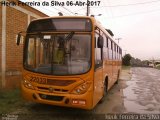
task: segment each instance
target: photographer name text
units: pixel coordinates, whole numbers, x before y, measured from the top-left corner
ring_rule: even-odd
[[[54,1],[48,1],[38,2],[34,1],[26,2],[17,1],[19,2],[11,1],[3,1],[3,0],[0,2],[0,6],[88,6],[86,5],[91,6],[100,6],[101,2],[102,1],[91,0],[85,1],[87,2],[81,1],[56,1],[52,0]]]

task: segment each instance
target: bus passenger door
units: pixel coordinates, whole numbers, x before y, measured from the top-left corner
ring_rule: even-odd
[[[98,48],[97,46],[97,42],[99,35],[96,34],[95,39],[96,46],[95,47],[95,63],[94,78],[94,88],[93,103],[96,104],[97,104],[97,103],[101,98],[103,95],[103,63],[102,48]]]

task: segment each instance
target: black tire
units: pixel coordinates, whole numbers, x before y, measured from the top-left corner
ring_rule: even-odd
[[[117,80],[116,80],[115,84],[118,84],[119,81],[119,77],[120,71],[118,70]]]
[[[108,84],[106,80],[105,79],[104,85],[104,89],[103,96],[99,102],[99,103],[103,103],[105,99],[105,97],[107,94],[107,90]]]

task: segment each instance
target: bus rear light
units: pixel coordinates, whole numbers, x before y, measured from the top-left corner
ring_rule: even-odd
[[[73,99],[72,102],[73,105],[86,105],[86,100],[83,100]]]

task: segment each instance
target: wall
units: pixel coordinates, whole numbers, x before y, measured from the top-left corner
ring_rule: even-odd
[[[24,6],[6,7],[6,48],[5,52],[6,58],[6,65],[5,63],[6,74],[4,75],[1,74],[2,68],[2,6],[0,6],[0,87],[2,82],[2,80],[3,82],[5,77],[6,88],[14,88],[20,85],[20,81],[22,78],[21,74],[22,75],[23,49],[23,44],[20,44],[20,46],[17,46],[16,43],[16,37],[18,32],[22,31],[26,31],[26,29],[30,21],[37,18],[42,17],[47,17],[47,15],[43,14],[43,13],[36,10],[35,9],[28,6]],[[16,0],[7,0],[10,1],[18,1]]]
[[[13,74],[17,74],[13,72],[20,71],[21,71],[22,67],[22,63],[23,49],[23,44],[22,44],[19,46],[16,45],[16,36],[18,32],[22,31],[26,31],[26,30],[28,23],[28,15],[22,12],[10,7],[7,7],[7,24],[6,29],[7,27],[6,32],[7,36],[6,43],[6,69],[7,74],[11,74],[12,73],[8,73],[13,71],[12,75]]]

